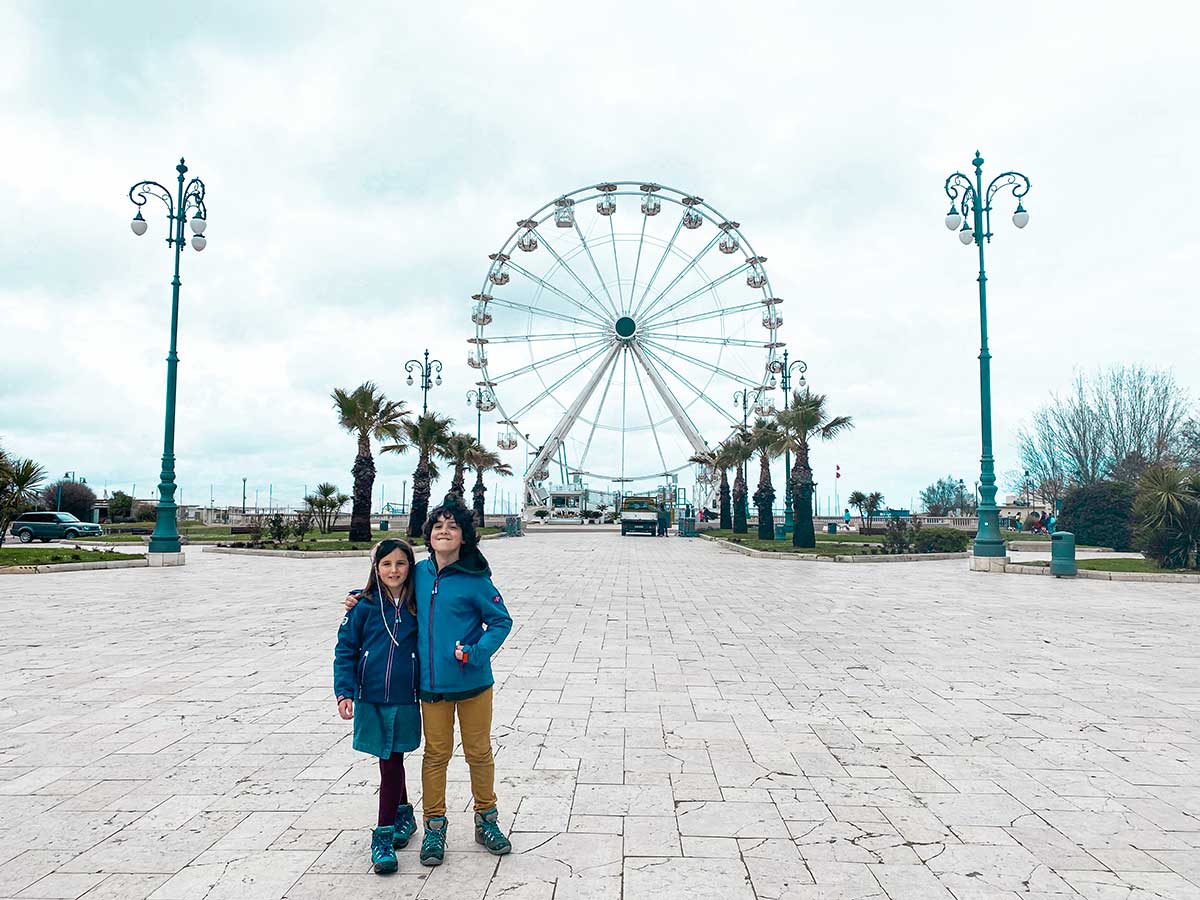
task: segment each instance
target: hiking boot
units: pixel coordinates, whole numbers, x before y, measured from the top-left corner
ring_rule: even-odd
[[[372,861],[375,873],[380,874],[393,873],[397,871],[398,863],[393,846],[394,826],[379,826],[373,832],[371,850]]]
[[[501,830],[498,824],[498,810],[493,808],[482,813],[475,813],[475,841],[485,847],[491,855],[505,855],[511,852],[511,843]]]
[[[402,804],[398,808],[395,824],[394,843],[395,848],[405,848],[417,829],[413,807],[409,804]]]
[[[420,861],[423,866],[437,866],[443,862],[448,822],[445,816],[426,818],[424,836],[420,852]]]

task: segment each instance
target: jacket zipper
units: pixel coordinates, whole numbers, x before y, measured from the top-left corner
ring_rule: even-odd
[[[389,640],[389,649],[388,660],[385,675],[385,698],[384,702],[388,703],[390,699],[390,683],[395,644]],[[393,631],[398,631],[399,605],[397,604],[395,608],[395,619],[393,625]]]
[[[441,574],[439,572],[435,577],[431,598],[429,616],[429,662],[430,692],[435,692],[434,674],[433,653],[434,642],[433,635],[433,622],[434,612]]]
[[[360,666],[360,672],[358,690],[358,699],[361,699],[363,690],[363,685],[365,678],[365,669],[367,662],[367,658],[369,655],[369,650],[364,650]]]
[[[418,683],[417,657],[415,651],[412,654],[412,671],[413,693],[413,702],[416,703],[418,699]]]

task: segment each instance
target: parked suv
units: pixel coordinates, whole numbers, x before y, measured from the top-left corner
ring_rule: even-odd
[[[84,536],[101,536],[103,531],[100,525],[81,521],[71,513],[61,512],[27,512],[12,522],[11,531],[22,543],[29,543],[36,538],[44,542],[54,539],[72,539]]]

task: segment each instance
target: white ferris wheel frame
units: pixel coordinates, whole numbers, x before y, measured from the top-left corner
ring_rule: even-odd
[[[599,360],[587,383],[550,432],[524,474],[524,500],[528,504],[534,485],[548,478],[548,461],[556,456],[606,374],[610,383],[625,349],[642,370],[695,454],[706,452],[710,447],[658,370],[661,365],[697,396],[693,402],[703,401],[737,428],[743,423],[672,367],[664,357],[681,355],[648,336],[620,336],[612,320],[627,317],[631,323],[644,314],[646,326],[748,270],[762,277],[757,299],[659,324],[677,325],[761,309],[770,339],[761,342],[723,337],[689,336],[670,338],[704,344],[763,348],[765,354],[762,376],[756,380],[691,357],[689,363],[734,381],[753,395],[755,407],[765,407],[764,396],[775,387],[769,383],[783,368],[777,354],[786,345],[778,340],[780,298],[774,296],[764,262],[736,223],[696,195],[648,181],[617,181],[585,186],[557,197],[520,221],[495,254],[475,297],[476,309],[492,306],[562,321],[565,326],[587,327],[598,337],[547,359],[492,377],[484,348],[490,341],[484,332],[490,317],[475,317],[472,366],[480,370],[479,389],[489,391],[502,414],[500,421],[514,438],[538,447],[516,427],[518,418],[549,398],[562,407],[553,390]],[[615,302],[575,216],[570,219],[581,244],[571,258],[584,251],[601,286],[597,293],[588,286],[538,230],[561,209],[623,196],[670,202],[684,210],[636,307],[632,303],[646,239],[646,213],[643,217],[628,311],[624,310],[624,297]],[[745,253],[745,262],[656,311],[655,306],[727,235],[732,235]],[[671,254],[689,211],[716,226],[716,234],[646,306],[644,306],[661,268]],[[584,357],[581,363],[517,410],[505,409],[499,383],[574,355]],[[494,296],[492,276],[506,268],[574,306],[572,314],[535,307]],[[570,275],[591,306],[528,270],[517,259],[518,244],[531,236],[555,258],[555,265]],[[642,476],[618,477],[571,469],[575,473],[628,482],[658,475],[668,476],[690,466],[690,461],[670,469],[658,441],[655,421],[642,385],[643,398],[664,471]],[[619,296],[621,281],[612,216],[608,214]],[[524,335],[526,341],[576,337],[566,330],[558,335]],[[584,453],[585,458],[598,424],[599,408]],[[520,335],[495,339],[499,342],[517,342]],[[622,440],[628,429],[622,421]]]

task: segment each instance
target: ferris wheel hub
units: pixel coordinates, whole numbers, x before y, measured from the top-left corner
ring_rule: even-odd
[[[621,316],[616,321],[614,327],[615,332],[619,340],[626,342],[631,341],[636,333],[637,327],[633,318],[629,316]]]

